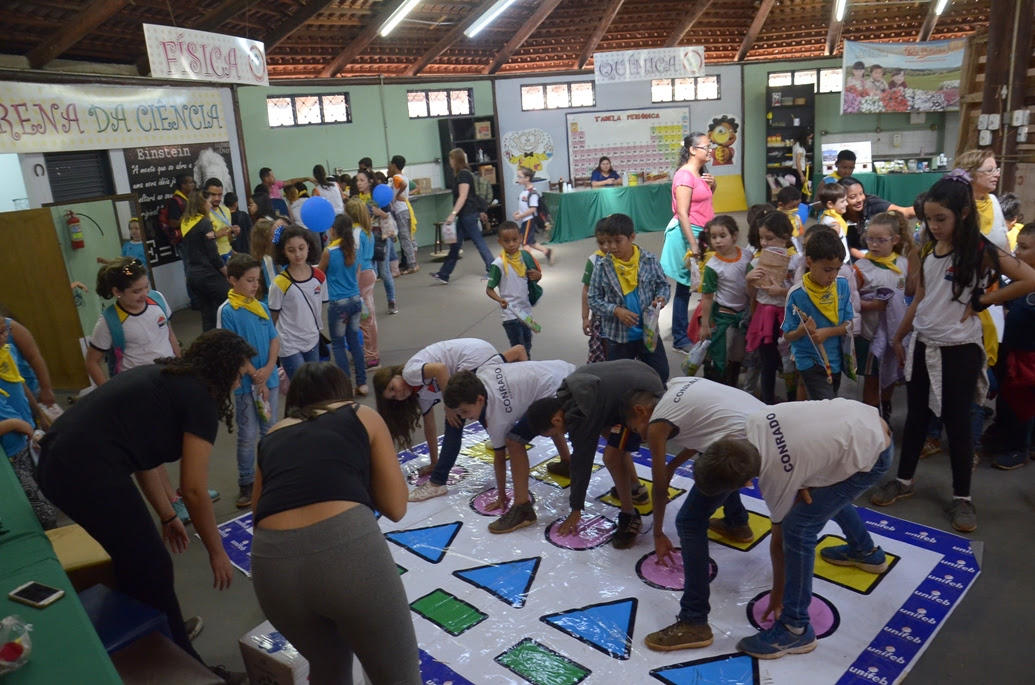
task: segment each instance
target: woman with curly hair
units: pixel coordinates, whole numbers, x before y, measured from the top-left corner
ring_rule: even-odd
[[[201,661],[191,645],[174,589],[172,560],[162,542],[178,553],[185,550],[190,538],[161,488],[158,472],[165,463],[180,461],[180,481],[184,501],[209,556],[215,587],[221,590],[230,586],[233,569],[223,548],[207,490],[209,460],[221,420],[233,431],[233,392],[255,351],[240,335],[219,328],[203,334],[178,358],[166,358],[120,373],[72,406],[55,422],[42,441],[38,481],[45,495],[100,543],[110,556],[120,591],[166,614],[175,643]],[[161,522],[160,536],[131,476],[135,479]]]

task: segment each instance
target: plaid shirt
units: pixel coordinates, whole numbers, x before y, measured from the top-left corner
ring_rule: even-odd
[[[601,337],[620,343],[628,342],[629,329],[614,314],[615,308],[627,306],[625,301],[615,267],[613,254],[599,260],[593,271],[590,283],[588,297],[589,307],[600,317]],[[641,248],[640,253],[637,291],[639,295],[642,311],[638,313],[642,321],[654,300],[660,297],[668,301],[670,294],[670,285],[661,267],[657,256]]]

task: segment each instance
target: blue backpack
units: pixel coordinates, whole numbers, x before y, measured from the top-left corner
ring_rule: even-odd
[[[121,371],[123,353],[125,346],[125,335],[122,323],[115,305],[114,304],[102,309],[102,315],[110,331],[112,342],[112,347],[107,357],[109,377],[112,377]],[[168,306],[162,294],[155,290],[150,290],[147,299],[147,306],[156,305],[166,312],[168,311]]]

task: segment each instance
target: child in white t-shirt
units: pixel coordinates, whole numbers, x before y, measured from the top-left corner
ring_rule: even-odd
[[[273,241],[275,245],[277,263],[288,264],[287,268],[275,277],[269,293],[268,304],[281,340],[279,355],[281,365],[289,379],[304,362],[318,361],[320,334],[323,329],[322,304],[330,301],[324,273],[307,262],[309,243],[307,239],[308,230],[296,224],[276,229]]]
[[[554,256],[553,249],[541,247],[537,242],[536,235],[536,216],[541,198],[539,194],[533,187],[534,171],[527,167],[519,167],[517,171],[517,183],[523,187],[519,197],[519,207],[513,214],[512,219],[519,224],[522,238],[521,245],[542,253],[547,259],[549,265],[554,265]]]
[[[702,316],[700,338],[712,340],[708,353],[718,377],[729,385],[736,386],[741,364],[745,354],[745,338],[742,326],[749,302],[746,281],[746,274],[752,258],[749,251],[743,250],[736,245],[739,228],[733,218],[727,215],[720,215],[709,221],[704,228],[708,232],[710,249],[715,252],[705,265],[702,286]]]
[[[486,295],[500,305],[502,322],[511,345],[523,345],[530,358],[533,329],[525,321],[531,314],[531,309],[541,296],[542,290],[538,283],[542,276],[539,265],[529,253],[521,249],[521,238],[519,226],[511,220],[501,224],[498,230],[498,241],[504,250],[490,265]]]

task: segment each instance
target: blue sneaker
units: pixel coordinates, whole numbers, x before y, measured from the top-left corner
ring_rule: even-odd
[[[189,514],[182,499],[177,499],[171,503],[175,513],[181,522],[185,525],[189,524],[191,519]]]
[[[848,544],[822,548],[820,554],[823,560],[833,565],[847,567],[855,567],[872,574],[880,574],[887,570],[889,563],[885,554],[881,548],[877,547],[869,553],[861,556],[851,554]]]
[[[782,622],[776,621],[773,627],[741,640],[736,647],[741,651],[758,659],[776,659],[788,654],[804,654],[813,651],[819,643],[810,624],[801,635],[795,635],[786,628]]]

